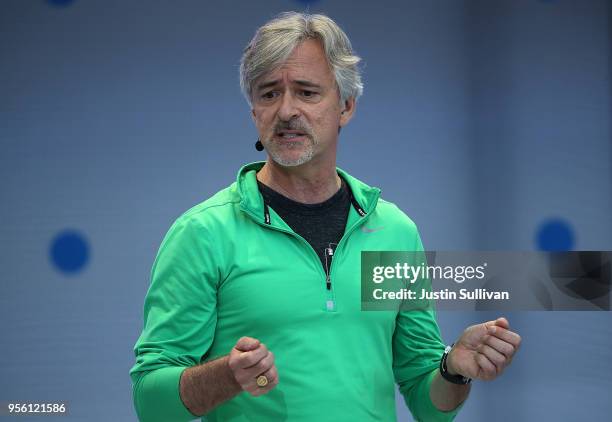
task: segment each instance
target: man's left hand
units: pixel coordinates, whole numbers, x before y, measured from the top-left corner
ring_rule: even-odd
[[[517,333],[510,331],[508,321],[503,317],[495,320],[471,326],[466,329],[460,338],[454,345],[447,359],[447,369],[450,374],[460,374],[465,377],[483,380],[491,380],[499,376],[512,360],[521,343],[521,338]]]

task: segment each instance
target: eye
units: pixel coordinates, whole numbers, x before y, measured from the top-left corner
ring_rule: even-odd
[[[302,96],[309,98],[314,97],[317,93],[314,91],[307,90],[303,90],[302,92]]]
[[[274,98],[277,96],[277,92],[275,91],[267,91],[261,95],[261,98],[265,100],[269,100]]]

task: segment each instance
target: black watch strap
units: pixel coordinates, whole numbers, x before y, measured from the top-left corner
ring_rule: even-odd
[[[441,360],[439,369],[441,374],[444,379],[454,384],[463,385],[468,384],[472,381],[471,379],[458,374],[456,375],[452,375],[448,373],[446,362],[449,354],[454,344],[450,346],[447,346],[445,350]]]

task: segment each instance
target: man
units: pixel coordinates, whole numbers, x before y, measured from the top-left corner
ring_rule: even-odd
[[[266,148],[267,161],[243,166],[235,183],[183,214],[166,234],[153,267],[151,285],[145,301],[145,328],[134,349],[138,360],[131,372],[136,410],[142,421],[186,421],[205,414],[208,421],[395,421],[395,382],[414,416],[421,421],[452,420],[471,389],[468,378],[491,380],[500,374],[511,360],[521,341],[504,318],[468,327],[450,351],[442,343],[433,311],[367,312],[360,311],[360,254],[362,250],[423,250],[415,224],[395,206],[379,198],[380,191],[365,184],[335,166],[339,130],[351,120],[362,85],[349,40],[341,29],[326,16],[285,13],[261,27],[243,54],[240,81],[259,134],[258,149]]]

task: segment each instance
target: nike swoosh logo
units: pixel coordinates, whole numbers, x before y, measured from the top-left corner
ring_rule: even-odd
[[[371,233],[382,230],[386,227],[383,226],[374,228],[369,228],[365,226],[362,226],[361,229],[362,232],[367,233]]]

